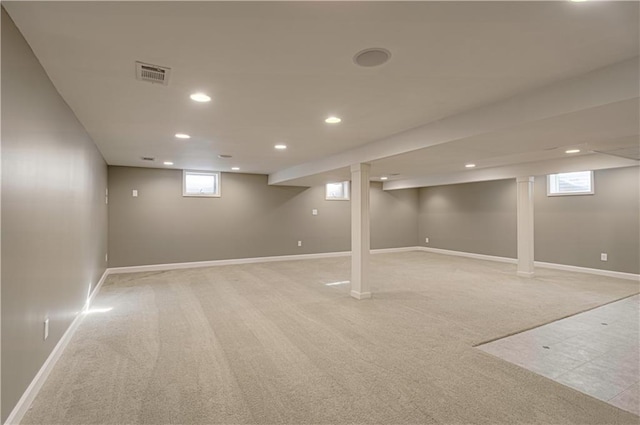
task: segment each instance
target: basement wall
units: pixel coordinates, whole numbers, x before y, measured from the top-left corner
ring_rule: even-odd
[[[536,176],[534,189],[534,216],[535,260],[544,262],[631,273],[640,273],[640,166],[594,171],[595,195],[547,197],[546,176]],[[515,179],[419,188],[419,245],[443,249],[512,258],[517,258],[517,247],[516,186]],[[600,253],[608,253],[608,262],[600,261]],[[425,237],[429,237],[430,242],[425,244]]]
[[[308,187],[268,186],[266,175],[234,173],[221,173],[221,198],[182,197],[182,170],[109,166],[109,267],[115,267],[271,256],[350,251],[350,201],[325,201],[325,186]],[[417,244],[417,225],[418,193],[417,188],[383,193],[381,183],[373,183],[371,187],[371,234],[372,248],[389,248],[413,246]],[[138,197],[131,196],[134,189],[138,191]],[[312,215],[312,209],[318,209],[318,215]],[[302,247],[297,246],[297,241],[302,241]]]
[[[419,237],[420,245],[435,248],[503,257],[516,258],[517,252],[516,189],[515,180],[510,179],[484,182],[427,187],[419,189]],[[428,236],[429,243],[424,242]]]
[[[594,171],[595,195],[565,196],[547,197],[546,176],[536,177],[534,193],[534,206],[535,260],[539,261],[631,273],[640,273],[640,166]],[[600,260],[601,253],[608,253],[608,261],[604,262]]]
[[[107,207],[105,203],[105,190],[107,186],[107,166],[88,134],[56,90],[28,45],[3,8],[1,12],[2,170],[2,215],[1,278],[2,336],[1,421],[4,422],[59,340],[85,304],[90,290],[95,287],[106,267],[105,257],[107,246]],[[49,318],[49,337],[43,340],[44,318]]]

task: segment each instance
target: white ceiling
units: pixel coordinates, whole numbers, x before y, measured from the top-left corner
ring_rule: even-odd
[[[162,161],[174,161],[174,168],[229,170],[232,165],[241,167],[242,172],[274,174],[389,139],[398,133],[473,110],[639,56],[638,2],[554,2],[100,2],[3,2],[56,86],[111,165],[150,166],[139,157],[157,157],[154,166],[163,167]],[[398,179],[456,172],[465,161],[486,168],[548,160],[564,155],[562,147],[576,145],[588,151],[609,142],[622,147],[638,143],[638,91],[618,101],[441,144],[373,161],[375,174],[399,173]],[[135,80],[135,60],[171,67],[172,77],[168,87]],[[367,47],[384,47],[393,53],[390,62],[377,68],[361,68],[352,63],[353,54]],[[316,181],[344,176],[344,166],[337,164],[334,170],[324,169]],[[214,100],[206,105],[191,102],[189,93],[206,91]],[[323,119],[332,114],[340,116],[344,122],[330,127]],[[190,141],[174,140],[176,131],[192,134]],[[290,148],[283,152],[273,150],[275,143],[286,143]],[[233,159],[219,160],[217,154],[233,154]],[[305,184],[303,178],[283,183]]]

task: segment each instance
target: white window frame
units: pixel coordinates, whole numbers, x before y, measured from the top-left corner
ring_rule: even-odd
[[[337,182],[327,183],[325,186],[325,200],[332,201],[346,201],[350,200],[350,181],[344,181],[342,182]],[[329,194],[329,185],[331,184],[333,185],[340,184],[343,186],[343,193],[346,195],[343,197],[330,197]]]
[[[183,197],[221,197],[221,185],[220,172],[209,171],[187,170],[183,170],[183,174],[182,193]],[[212,194],[208,194],[188,193],[186,187],[186,181],[188,175],[200,175],[213,176],[215,180],[214,186],[215,192]]]
[[[567,192],[551,193],[551,182],[552,176],[556,175],[565,174],[569,173],[556,173],[547,175],[547,197],[566,196],[575,196],[594,195],[595,191],[595,187],[594,172],[592,171],[587,171],[590,173],[591,189],[590,191],[576,192]]]

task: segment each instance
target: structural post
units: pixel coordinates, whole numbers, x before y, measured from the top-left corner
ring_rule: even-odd
[[[351,166],[351,256],[352,260],[351,281],[351,296],[357,299],[365,299],[371,297],[369,277],[370,237],[370,193],[369,186],[370,164],[355,164]]]
[[[533,202],[534,176],[517,177],[517,275],[524,277],[534,277],[534,213]]]

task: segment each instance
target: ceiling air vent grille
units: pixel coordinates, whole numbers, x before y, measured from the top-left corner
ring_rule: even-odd
[[[154,83],[158,83],[164,85],[168,85],[171,69],[167,67],[164,67],[157,65],[148,64],[136,61],[136,77],[138,80],[151,82]]]
[[[142,157],[140,158],[144,161],[151,161],[151,162],[155,161],[155,158],[153,157]]]

